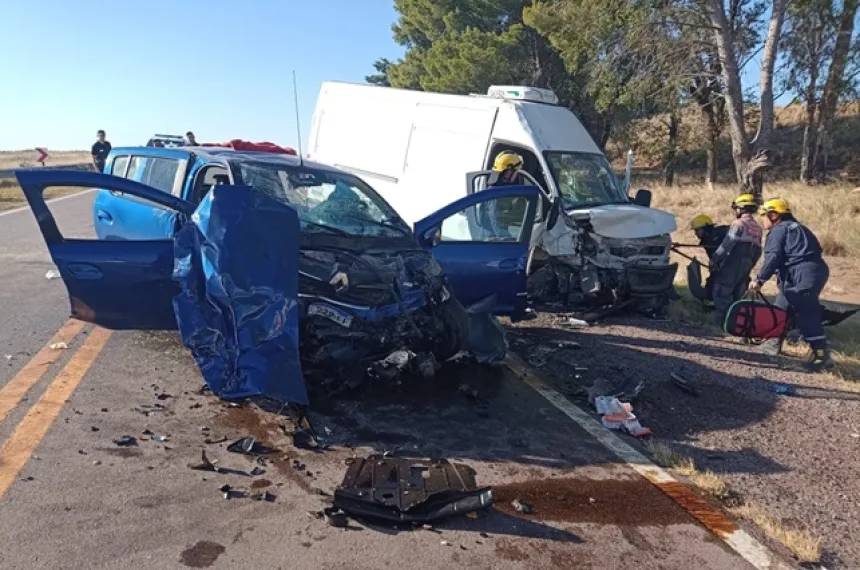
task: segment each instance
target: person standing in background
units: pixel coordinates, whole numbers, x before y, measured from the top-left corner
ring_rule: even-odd
[[[192,131],[188,131],[186,134],[186,146],[199,146],[199,144],[196,140],[194,133]]]
[[[104,130],[97,130],[97,141],[92,145],[91,152],[92,162],[97,172],[104,172],[106,161],[106,159],[112,148],[111,143],[106,140],[106,134]]]

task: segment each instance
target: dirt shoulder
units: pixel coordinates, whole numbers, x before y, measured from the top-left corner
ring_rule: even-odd
[[[557,347],[560,340],[574,340],[583,346],[571,359],[568,351],[553,351],[538,368],[561,391],[587,408],[584,390],[600,377],[645,380],[646,386],[633,407],[642,424],[652,429],[656,440],[693,459],[698,467],[716,472],[740,498],[761,506],[778,521],[821,537],[824,566],[850,568],[860,557],[860,424],[860,384],[842,381],[831,375],[808,375],[793,368],[797,362],[787,358],[776,364],[752,348],[701,329],[634,317],[617,317],[585,330],[566,327],[558,316],[542,314],[536,319],[510,327],[511,347],[527,360],[536,346]],[[669,378],[674,371],[696,384],[701,394],[697,397],[678,389]],[[774,384],[788,384],[809,388],[802,397],[774,393]]]

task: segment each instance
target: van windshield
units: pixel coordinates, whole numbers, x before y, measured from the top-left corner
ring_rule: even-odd
[[[562,198],[562,204],[565,210],[611,204],[629,203],[629,199],[621,183],[613,171],[609,162],[604,156],[599,154],[564,152],[545,152],[544,155]]]
[[[353,237],[411,237],[411,229],[384,200],[369,186],[353,175],[321,169],[256,162],[240,162],[237,169],[242,182],[280,201],[288,203],[297,210],[303,232],[322,233]]]

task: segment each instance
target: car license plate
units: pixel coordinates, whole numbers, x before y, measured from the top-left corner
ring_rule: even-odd
[[[326,318],[346,328],[350,327],[353,320],[353,316],[346,312],[328,304],[318,303],[314,303],[309,306],[308,311],[308,316],[318,316]]]

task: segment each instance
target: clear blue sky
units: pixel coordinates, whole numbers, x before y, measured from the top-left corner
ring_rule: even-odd
[[[233,138],[297,145],[292,86],[292,70],[298,76],[300,119],[305,141],[320,84],[323,80],[363,81],[377,57],[399,58],[404,50],[393,41],[390,27],[396,18],[392,0],[150,0],[143,2],[92,0],[83,3],[66,0],[0,0],[3,28],[0,38],[0,65],[4,78],[0,96],[0,151],[42,146],[56,150],[89,148],[97,129],[103,128],[114,145],[143,145],[153,133],[182,134],[192,129],[201,141],[221,141]],[[744,86],[756,85],[759,61],[754,61],[745,69]]]
[[[0,38],[0,67],[4,76],[0,93],[0,150],[45,146],[56,150],[89,148],[99,127],[105,129],[112,144],[143,145],[153,133],[183,134],[190,129],[203,141],[221,141],[236,138],[296,145],[296,133],[291,71],[297,71],[301,124],[305,139],[321,81],[328,80],[363,81],[377,57],[399,58],[403,50],[393,42],[390,28],[396,17],[392,0],[158,0],[138,1],[0,0],[3,28]]]

